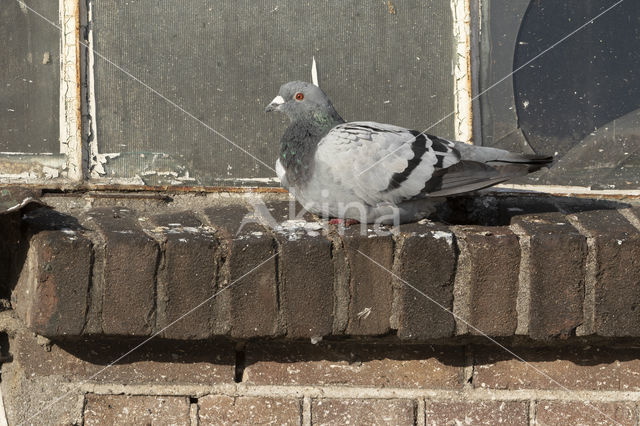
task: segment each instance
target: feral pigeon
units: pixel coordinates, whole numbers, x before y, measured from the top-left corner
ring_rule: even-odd
[[[551,156],[521,154],[494,148],[477,146],[446,140],[421,132],[392,125],[373,122],[345,122],[334,108],[328,96],[316,85],[299,81],[294,81],[282,85],[278,94],[264,110],[284,112],[292,122],[282,136],[279,157],[276,163],[276,171],[281,182],[308,211],[326,217],[370,223],[396,223],[417,220],[433,211],[433,201],[439,198],[479,190],[537,170],[553,161]]]

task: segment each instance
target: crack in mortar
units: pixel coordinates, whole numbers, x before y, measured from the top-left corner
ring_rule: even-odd
[[[401,277],[401,271],[402,267],[401,260],[401,253],[403,253],[406,236],[399,232],[393,232],[394,247],[392,269],[392,301],[390,321],[390,328],[397,331],[400,323],[399,312],[401,311],[402,303],[402,288],[406,285],[397,277]]]
[[[471,264],[469,256],[468,244],[460,227],[451,227],[450,229],[453,233],[455,237],[457,247],[456,266],[454,279],[453,302],[453,315],[455,319],[456,329],[456,335],[463,335],[469,333],[469,325],[471,322],[471,313],[472,293],[471,284],[472,280],[471,273]]]
[[[597,246],[593,233],[589,232],[579,221],[577,216],[573,215],[565,216],[570,223],[575,228],[586,238],[587,248],[585,287],[583,307],[583,324],[576,328],[576,336],[592,335],[595,331],[595,312],[597,277]]]
[[[640,220],[637,215],[633,212],[633,210],[626,208],[628,209],[621,209],[617,211],[624,216],[634,227],[640,231]]]
[[[211,222],[206,214],[198,209],[193,211],[197,218],[204,225],[214,230],[213,234],[218,243],[214,253],[214,261],[216,265],[215,276],[215,281],[212,295],[219,291],[227,285],[230,281],[230,266],[229,262],[230,246],[230,240],[225,236],[221,229],[217,227]],[[216,296],[217,303],[214,303],[214,312],[210,321],[209,328],[215,334],[229,334],[231,331],[231,306],[230,293],[226,291]]]
[[[86,232],[85,235],[91,242],[92,246],[92,256],[91,277],[89,287],[88,306],[82,330],[82,334],[102,334],[102,315],[105,284],[104,279],[104,273],[106,266],[106,237],[100,227],[95,226],[92,217],[87,217],[83,219],[81,225],[91,229],[91,232]]]
[[[348,326],[349,318],[349,313],[351,302],[350,291],[351,273],[349,264],[346,258],[346,250],[341,236],[336,231],[329,231],[326,236],[331,242],[331,249],[330,254],[334,272],[334,304],[333,308],[334,316],[332,330],[333,334],[337,335],[344,334]]]
[[[517,323],[515,335],[528,335],[529,324],[530,320],[531,287],[530,266],[530,260],[531,238],[521,226],[517,224],[512,224],[509,227],[518,238],[521,251],[521,258],[519,268],[519,282],[516,303]]]

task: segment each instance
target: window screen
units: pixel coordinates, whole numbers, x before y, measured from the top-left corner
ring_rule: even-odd
[[[524,181],[530,183],[588,186],[597,189],[619,189],[640,188],[640,48],[640,2],[625,1],[607,11],[617,1],[607,0],[586,0],[578,2],[560,2],[549,0],[490,0],[483,3],[483,31],[481,45],[481,91],[511,72],[520,69],[513,76],[481,96],[483,143],[487,145],[540,153],[556,154],[559,162],[551,169]],[[532,59],[600,14],[598,18],[530,63]]]
[[[39,10],[42,15],[54,22],[58,22],[58,1],[32,0],[24,3],[12,1],[3,2],[0,11],[0,56],[2,63],[0,71],[0,174],[4,177],[33,177],[44,176],[47,172],[57,175],[56,165],[62,165],[64,161],[60,154],[59,131],[59,56],[60,33],[57,29],[28,10],[24,4]]]
[[[94,69],[95,137],[100,155],[93,158],[94,175],[102,179],[121,179],[150,184],[186,184],[190,185],[255,184],[276,176],[274,172],[209,129],[213,128],[273,168],[276,159],[280,137],[286,127],[285,117],[263,113],[264,108],[276,95],[281,84],[293,80],[310,80],[312,56],[316,57],[320,84],[345,119],[381,121],[423,130],[452,112],[454,107],[452,70],[453,34],[450,4],[442,1],[364,2],[343,1],[305,2],[291,0],[272,2],[224,1],[173,2],[100,0],[92,3],[92,29],[96,52]],[[429,131],[446,137],[453,137],[453,120],[452,116]],[[118,65],[153,89],[146,87],[113,65]]]

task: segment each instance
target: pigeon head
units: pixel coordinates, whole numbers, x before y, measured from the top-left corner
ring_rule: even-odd
[[[282,85],[277,96],[273,100],[270,104],[266,106],[265,112],[276,111],[283,112],[289,117],[291,121],[319,118],[334,120],[342,123],[343,121],[335,110],[327,95],[317,86],[310,83],[299,81],[293,81]]]

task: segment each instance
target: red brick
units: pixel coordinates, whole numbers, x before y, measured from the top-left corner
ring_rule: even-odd
[[[248,345],[245,351],[246,365],[243,382],[259,385],[343,385],[381,387],[424,388],[461,388],[463,379],[463,348],[449,347],[434,348],[426,345],[345,344],[340,343],[315,345],[299,343],[295,344],[257,343]]]
[[[356,335],[378,335],[388,333],[390,329],[390,321],[393,296],[393,276],[391,272],[393,267],[394,242],[391,236],[379,236],[369,230],[365,235],[361,235],[361,226],[356,225],[346,231],[343,240],[349,271],[350,279],[349,290],[350,298],[348,306],[348,321],[345,334]]]
[[[545,425],[606,425],[617,424],[623,426],[637,424],[636,408],[634,403],[614,402],[608,403],[589,401],[543,401],[537,401],[536,410],[536,424]]]
[[[425,412],[426,424],[435,426],[440,425],[494,425],[529,426],[529,405],[528,401],[502,401],[488,400],[466,401],[431,401],[427,400],[425,408]]]
[[[288,425],[301,425],[301,401],[292,398],[258,397],[234,397],[219,395],[210,395],[199,399],[199,416],[200,424],[207,425],[269,424]]]
[[[555,213],[516,217],[514,222],[524,229],[530,237],[530,257],[529,261],[530,291],[530,305],[529,336],[535,339],[547,339],[555,337],[565,338],[575,333],[575,329],[583,323],[583,307],[587,249],[586,238],[573,228],[563,215]]]
[[[97,223],[105,238],[104,257],[105,261],[103,274],[104,282],[102,301],[102,328],[105,335],[133,335],[142,336],[151,334],[155,325],[156,272],[159,259],[159,248],[157,242],[143,232],[138,223],[136,213],[128,208],[116,207],[112,208],[99,208],[89,211],[88,215]]]
[[[280,272],[281,310],[289,338],[304,338],[319,337],[331,334],[333,325],[334,293],[334,285],[332,251],[332,243],[326,237],[326,230],[320,229],[321,225],[308,214],[296,215],[304,211],[299,204],[282,201],[266,202],[267,209],[274,220],[273,228],[280,250]]]
[[[399,276],[410,285],[399,283],[400,302],[398,308],[398,336],[402,339],[427,339],[449,337],[453,335],[455,330],[455,322],[452,314],[453,306],[453,286],[456,263],[456,251],[453,234],[447,228],[431,223],[424,225],[417,224],[401,225],[400,230],[405,239],[399,261]]]
[[[84,381],[91,378],[91,382],[125,384],[195,384],[234,383],[235,355],[233,346],[216,342],[171,342],[154,340],[144,345],[117,363],[105,369],[107,365],[136,346],[137,341],[106,342],[86,341],[54,344],[47,348],[38,343],[33,335],[26,333],[21,333],[12,340],[11,351],[14,362],[19,363],[26,377],[60,376],[73,381]]]
[[[603,210],[578,213],[575,215],[580,223],[594,239],[595,243],[596,271],[597,282],[595,286],[594,327],[596,334],[603,336],[640,336],[640,273],[640,232],[615,210]]]
[[[214,298],[186,316],[185,314],[211,297],[217,292],[217,255],[218,241],[212,233],[201,226],[201,222],[190,211],[155,216],[150,219],[160,228],[155,228],[159,236],[165,239],[163,260],[158,275],[158,312],[157,327],[161,329],[174,321],[179,320],[162,333],[163,337],[178,339],[202,339],[211,337],[216,329],[216,302]]]
[[[386,400],[382,399],[318,399],[312,401],[311,411],[312,415],[312,424],[317,425],[360,424],[379,425],[384,424],[411,425],[415,424],[415,402],[411,400],[397,399]]]
[[[475,387],[505,389],[562,389],[566,388],[576,390],[612,390],[635,391],[640,390],[640,350],[615,348],[581,347],[583,348],[542,348],[536,349],[510,348],[527,362],[525,363],[497,348],[481,349],[475,352],[473,383]]]
[[[88,303],[87,296],[91,278],[92,256],[92,243],[78,231],[68,230],[52,230],[38,232],[30,240],[30,248],[27,259],[18,283],[13,293],[13,302],[17,312],[27,326],[37,333],[49,337],[79,336],[82,332]]]
[[[155,396],[103,395],[87,394],[84,412],[84,425],[140,425],[145,424],[152,425],[168,425],[189,424],[190,420],[189,407],[189,400],[185,397]]]
[[[237,338],[249,338],[261,336],[273,336],[279,333],[278,315],[277,259],[274,240],[266,228],[255,222],[258,218],[251,218],[252,214],[245,205],[227,205],[223,207],[207,208],[205,212],[211,224],[219,230],[226,249],[226,266],[228,273],[227,281],[220,283],[221,288],[231,286],[223,292],[228,293],[230,307],[229,315],[231,336]]]
[[[493,336],[509,336],[514,334],[517,324],[516,301],[519,283],[520,248],[518,238],[507,227],[461,227],[456,230],[457,240],[463,240],[459,247],[468,264],[467,272],[469,281],[465,284],[469,290],[469,323],[483,333]],[[482,334],[469,326],[468,333],[473,334]]]

